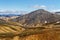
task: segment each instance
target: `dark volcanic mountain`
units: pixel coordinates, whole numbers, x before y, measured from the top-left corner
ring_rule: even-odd
[[[54,14],[42,9],[41,9],[34,11],[30,13],[19,17],[15,19],[12,20],[20,23],[23,25],[28,26],[35,26],[43,24],[46,22],[48,23],[55,22],[58,20],[56,19],[57,17],[56,18]]]

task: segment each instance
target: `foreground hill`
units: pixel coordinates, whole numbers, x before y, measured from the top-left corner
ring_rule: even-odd
[[[29,30],[25,31],[25,34],[24,32],[20,35],[19,39],[20,37],[20,40],[60,40],[60,29],[45,29],[43,30],[37,29],[35,30]],[[22,35],[23,34],[25,35]]]
[[[7,34],[3,33],[5,34],[0,34],[0,39],[3,40],[3,39],[6,40],[60,40],[60,28],[56,29],[58,28],[50,29],[43,29],[38,28],[34,29],[29,29],[25,30],[22,32],[16,35],[13,35],[17,33],[11,34],[13,33],[5,33]]]
[[[0,19],[0,34],[1,38],[4,34],[4,36],[12,36],[18,34],[24,30],[26,29],[22,28],[19,24],[18,26],[19,23],[13,22],[8,22],[4,20]]]

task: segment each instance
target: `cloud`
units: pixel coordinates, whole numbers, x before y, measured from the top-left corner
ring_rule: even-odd
[[[46,6],[44,5],[34,5],[33,8],[42,9],[46,9]]]
[[[23,15],[29,13],[26,11],[20,11],[19,13]]]
[[[27,14],[27,11],[23,11],[13,10],[0,10],[0,14],[17,14],[15,13],[20,14]]]
[[[57,10],[52,10],[52,12],[60,12],[60,9],[55,9]]]

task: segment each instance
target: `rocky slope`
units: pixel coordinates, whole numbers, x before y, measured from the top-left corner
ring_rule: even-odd
[[[45,23],[51,23],[55,22],[59,20],[60,14],[59,16],[47,11],[43,9],[39,9],[37,10],[32,12],[28,14],[24,15],[12,20],[13,21],[18,22],[26,27],[29,27],[27,26],[32,27],[36,27],[40,26]]]

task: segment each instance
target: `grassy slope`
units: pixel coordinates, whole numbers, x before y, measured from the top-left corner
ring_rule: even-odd
[[[7,32],[7,33],[4,33],[3,34],[1,33],[0,37],[3,37],[4,35],[7,35],[5,37],[9,37],[9,36],[12,37],[12,36],[16,36],[15,34],[18,34],[20,36],[20,40],[24,40],[27,39],[27,40],[60,40],[60,28],[51,28],[51,29],[45,29],[45,28],[32,28],[32,29],[26,29],[26,30],[22,30],[22,27],[20,27],[20,25],[18,23],[15,22],[1,23],[0,27],[5,29],[4,32]],[[12,33],[13,31],[11,29],[13,29],[13,30],[17,31],[16,33],[13,34],[13,33]],[[7,28],[9,31],[6,31]],[[21,30],[19,28],[21,28]],[[19,32],[19,34],[17,32]],[[23,28],[23,29],[25,29]],[[45,26],[46,26],[46,25]],[[48,25],[47,25],[48,26]],[[18,27],[19,27],[19,28]],[[1,30],[1,29],[0,29]],[[17,29],[17,30],[16,30]],[[1,32],[1,31],[0,31]],[[3,36],[2,36],[3,35]]]
[[[47,29],[41,30],[39,31],[38,29],[36,30],[31,31],[33,30],[24,31],[26,32],[21,34],[23,35],[19,35],[22,37],[19,39],[24,40],[60,40],[60,29]]]
[[[17,34],[18,34],[24,30],[26,29],[22,28],[19,24],[18,26],[18,23],[14,22],[6,22],[8,23],[4,22],[1,21],[0,24],[0,36],[4,36],[2,35],[9,36],[13,36]]]

